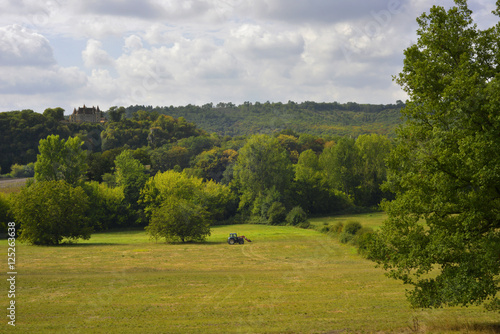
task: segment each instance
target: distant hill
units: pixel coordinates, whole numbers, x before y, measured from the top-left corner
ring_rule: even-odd
[[[405,105],[398,100],[398,104],[379,105],[350,103],[342,104],[336,102],[330,103],[303,102],[297,103],[291,101],[285,104],[281,103],[245,103],[237,106],[231,103],[207,104],[201,106],[191,105],[175,107],[130,106],[125,108],[127,117],[131,118],[135,112],[141,110],[169,115],[176,118],[183,117],[189,122],[193,122],[200,128],[210,133],[233,136],[277,132],[289,128],[297,133],[307,133],[324,136],[343,136],[348,135],[355,136],[368,133],[376,133],[386,135],[391,137],[395,135],[395,127],[401,123],[400,109]]]

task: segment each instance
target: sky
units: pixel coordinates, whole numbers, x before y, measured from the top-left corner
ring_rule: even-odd
[[[100,106],[102,111],[114,106],[144,105],[161,106],[230,102],[240,104],[246,101],[258,102],[350,102],[384,104],[406,100],[406,95],[392,80],[392,76],[400,72],[403,64],[403,50],[416,42],[416,18],[436,4],[449,8],[454,1],[405,0],[162,0],[0,0],[0,111],[31,109],[39,113],[48,108],[63,107],[69,115],[77,106]],[[476,0],[468,2],[479,28],[492,27],[499,19],[490,12],[495,9],[495,0]]]

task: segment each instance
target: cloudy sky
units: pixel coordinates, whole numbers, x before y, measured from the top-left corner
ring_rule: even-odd
[[[406,98],[399,87],[392,82],[392,76],[402,69],[403,50],[416,41],[416,17],[436,3],[448,7],[454,3],[449,0],[153,0],[0,0],[0,111],[31,109],[40,112],[49,107],[63,107],[69,114],[77,105],[98,105],[104,110],[115,105],[178,105],[229,102],[239,104],[245,101],[276,102],[328,101],[370,103],[393,103]],[[495,0],[472,0],[469,5],[479,26],[485,28],[495,24],[498,18],[491,13]]]

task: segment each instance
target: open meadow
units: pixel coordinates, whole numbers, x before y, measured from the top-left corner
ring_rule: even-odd
[[[144,231],[123,231],[94,234],[91,239],[76,244],[53,247],[42,247],[17,244],[16,329],[24,333],[354,333],[359,332],[396,333],[494,333],[500,329],[498,313],[487,312],[481,307],[418,310],[410,309],[404,295],[405,286],[385,277],[381,269],[375,268],[373,263],[358,256],[356,250],[314,230],[260,225],[234,225],[213,228],[211,237],[204,244],[169,244],[151,241]],[[231,246],[225,243],[230,232],[244,234],[254,242]],[[6,305],[7,293],[2,293],[2,305]],[[7,241],[1,240],[1,248],[7,250]],[[9,289],[4,282],[4,292]]]

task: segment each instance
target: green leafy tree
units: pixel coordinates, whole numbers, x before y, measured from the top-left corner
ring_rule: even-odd
[[[59,107],[55,108],[48,108],[44,110],[43,114],[46,118],[51,119],[56,121],[60,121],[64,120],[64,109],[63,109]]]
[[[99,183],[95,181],[86,183],[82,186],[89,198],[89,209],[87,215],[95,231],[106,230],[110,228],[123,226],[127,219],[127,215],[126,204],[124,200],[123,187],[110,187],[104,183]]]
[[[150,217],[154,211],[173,199],[182,199],[200,206],[211,214],[206,216],[212,221],[226,219],[228,212],[228,205],[234,201],[234,196],[229,187],[212,181],[203,182],[202,178],[188,176],[184,172],[182,173],[171,170],[163,173],[158,173],[154,177],[149,179],[141,192],[141,203],[144,205],[146,214]]]
[[[174,197],[164,203],[158,208],[153,211],[150,224],[146,227],[146,231],[155,239],[164,238],[168,241],[179,241],[183,242],[190,241],[204,241],[206,237],[210,235],[210,222],[208,218],[209,215],[203,207],[188,200]]]
[[[45,139],[40,140],[39,149],[40,153],[37,157],[37,160],[34,167],[35,171],[35,179],[38,181],[54,181],[63,180],[71,184],[76,184],[83,176],[87,168],[86,159],[86,152],[81,149],[83,141],[78,138],[59,139],[59,135],[50,135]]]
[[[355,139],[344,137],[339,140],[337,144],[324,150],[320,157],[320,165],[323,170],[325,180],[331,188],[341,190],[349,196],[354,196],[357,188],[360,184],[360,179],[359,170],[360,162],[359,151],[355,144]]]
[[[405,50],[404,68],[396,79],[411,98],[403,112],[406,123],[398,132],[397,145],[389,159],[389,175],[386,187],[396,194],[396,199],[385,206],[389,217],[371,245],[370,256],[385,268],[390,276],[414,287],[408,294],[409,300],[414,307],[433,307],[478,304],[491,300],[490,305],[498,307],[500,303],[495,297],[499,291],[500,257],[500,150],[500,51],[500,24],[485,30],[478,30],[466,2],[456,0],[456,5],[449,10],[436,6],[418,18],[418,42]],[[500,15],[500,1],[497,1],[497,15]]]
[[[374,134],[362,135],[356,139],[355,145],[359,153],[359,162],[358,171],[360,179],[360,184],[355,192],[356,203],[363,206],[369,206],[378,205],[385,195],[381,188],[382,183],[386,180],[387,168],[385,162],[391,150],[391,141],[385,136]]]
[[[309,149],[300,154],[298,162],[295,166],[295,188],[296,196],[294,196],[298,204],[307,211],[314,214],[325,214],[341,210],[345,208],[345,203],[342,205],[342,196],[337,196],[334,189],[330,187],[323,181],[322,172],[317,154],[313,150]]]
[[[115,107],[111,107],[107,113],[108,116],[111,122],[119,122],[123,117],[125,113],[125,108],[123,107],[118,107],[120,108]]]
[[[115,172],[117,185],[123,188],[125,202],[129,204],[132,216],[137,215],[136,219],[140,218],[140,206],[138,203],[140,193],[145,184],[148,179],[148,175],[145,173],[145,169],[138,159],[134,159],[131,151],[125,150],[115,158]]]
[[[14,196],[12,203],[12,211],[15,217],[15,221],[20,223],[21,227],[19,240],[38,245],[57,245],[65,238],[75,240],[80,238],[89,239],[92,229],[86,216],[89,201],[87,196],[81,187],[75,187],[62,180],[57,181],[43,181],[37,182],[30,186],[22,189],[21,192]]]
[[[254,135],[249,140],[240,150],[238,158],[234,168],[234,181],[241,194],[240,209],[253,205],[253,203],[258,197],[263,195],[273,188],[285,197],[285,203],[289,192],[293,178],[293,172],[292,165],[286,151],[280,144],[277,138],[270,137],[266,135]]]

